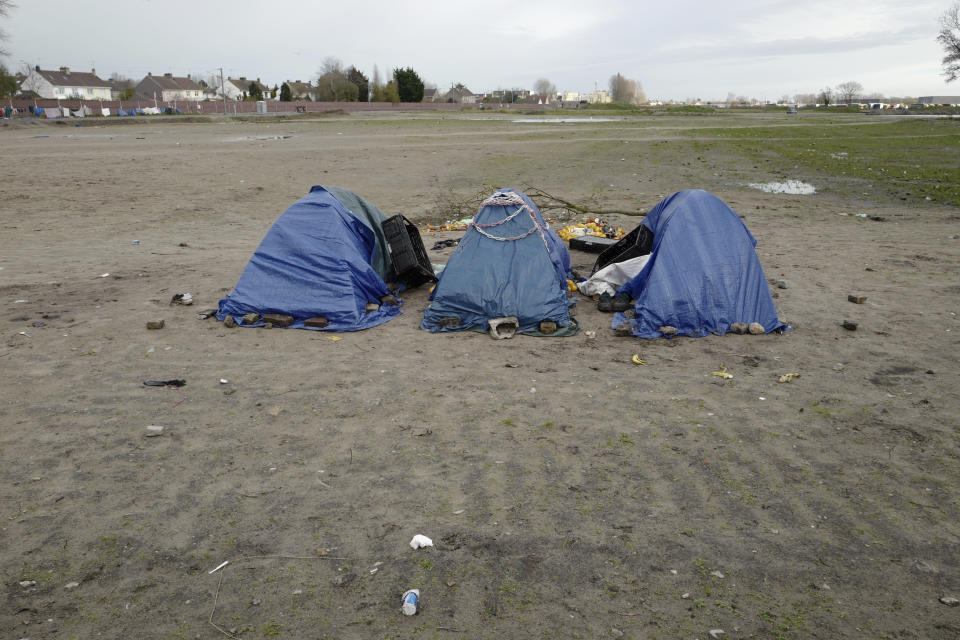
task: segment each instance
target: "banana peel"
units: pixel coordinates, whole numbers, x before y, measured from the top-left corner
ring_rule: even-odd
[[[723,379],[732,379],[734,376],[726,371],[726,366],[721,363],[719,371],[712,371],[710,375],[719,377]]]
[[[631,359],[632,362],[637,365],[647,365],[648,363],[640,358],[638,354],[634,354]]]
[[[793,372],[795,373],[788,373],[778,378],[778,383],[785,383],[789,382],[794,378],[799,378],[801,374]]]

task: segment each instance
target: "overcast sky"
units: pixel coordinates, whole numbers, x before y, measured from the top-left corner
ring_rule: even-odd
[[[413,67],[425,81],[444,89],[460,81],[476,93],[512,87],[531,88],[538,77],[546,77],[561,91],[583,91],[607,87],[609,77],[617,72],[640,81],[650,99],[724,99],[728,93],[763,99],[812,92],[850,80],[861,82],[866,91],[895,96],[960,94],[960,81],[948,86],[941,77],[942,50],[937,42],[938,18],[953,0],[745,0],[668,2],[640,0],[424,0],[342,0],[338,2],[246,0],[125,0],[121,2],[88,2],[80,0],[15,0],[17,5],[0,25],[8,33],[6,67],[19,70],[24,64],[89,71],[93,66],[104,79],[115,73],[138,80],[148,72],[211,75],[222,67],[226,75],[260,78],[270,85],[287,80],[312,80],[325,57],[333,56],[371,76],[376,64],[384,77],[395,67]]]

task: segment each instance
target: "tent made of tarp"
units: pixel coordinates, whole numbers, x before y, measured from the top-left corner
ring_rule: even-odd
[[[387,216],[352,192],[315,185],[308,194],[293,204],[276,220],[249,261],[233,291],[219,303],[217,318],[224,321],[228,315],[241,324],[243,315],[254,312],[262,315],[272,313],[294,317],[293,328],[319,328],[305,326],[304,320],[323,316],[328,322],[325,330],[346,331],[366,329],[383,323],[400,314],[399,301],[397,305],[380,304],[390,293],[385,282],[393,278],[389,252],[381,226]],[[381,305],[376,311],[366,312],[369,303]],[[261,321],[250,326],[261,326]]]
[[[541,321],[554,321],[558,327],[576,329],[569,315],[566,281],[570,274],[570,258],[568,250],[555,232],[550,229],[536,206],[525,194],[511,188],[496,192],[484,202],[442,271],[420,326],[427,331],[489,330],[489,320],[507,317],[517,317],[519,333],[536,333]]]
[[[629,327],[632,335],[643,338],[655,338],[663,335],[658,329],[663,326],[676,327],[677,334],[696,337],[729,332],[731,323],[759,323],[768,332],[784,327],[778,318],[764,273],[755,249],[756,241],[735,211],[714,195],[702,190],[686,190],[674,194],[661,201],[648,213],[643,222],[654,234],[650,256],[643,270],[619,289],[635,300],[632,319],[621,313],[614,314],[613,328]]]

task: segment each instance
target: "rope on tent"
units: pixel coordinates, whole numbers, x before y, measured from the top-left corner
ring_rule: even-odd
[[[481,208],[488,206],[506,207],[512,205],[519,205],[517,210],[503,219],[493,223],[481,224],[473,222],[468,224],[468,228],[473,228],[483,236],[495,241],[504,242],[520,240],[529,236],[535,232],[539,234],[549,254],[550,249],[544,233],[544,227],[537,218],[534,212],[529,206],[518,194],[511,192],[496,192],[481,204]],[[492,235],[483,229],[490,228],[504,224],[519,215],[523,211],[527,211],[534,225],[524,234],[510,237],[500,237]]]

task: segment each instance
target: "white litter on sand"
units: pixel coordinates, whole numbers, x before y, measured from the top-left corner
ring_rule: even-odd
[[[421,534],[416,534],[413,538],[410,543],[411,548],[418,549],[424,547],[433,546],[433,543],[431,539]]]
[[[789,179],[783,182],[755,183],[751,183],[747,186],[751,188],[760,190],[769,193],[799,195],[811,195],[816,193],[815,187],[802,181]]]

